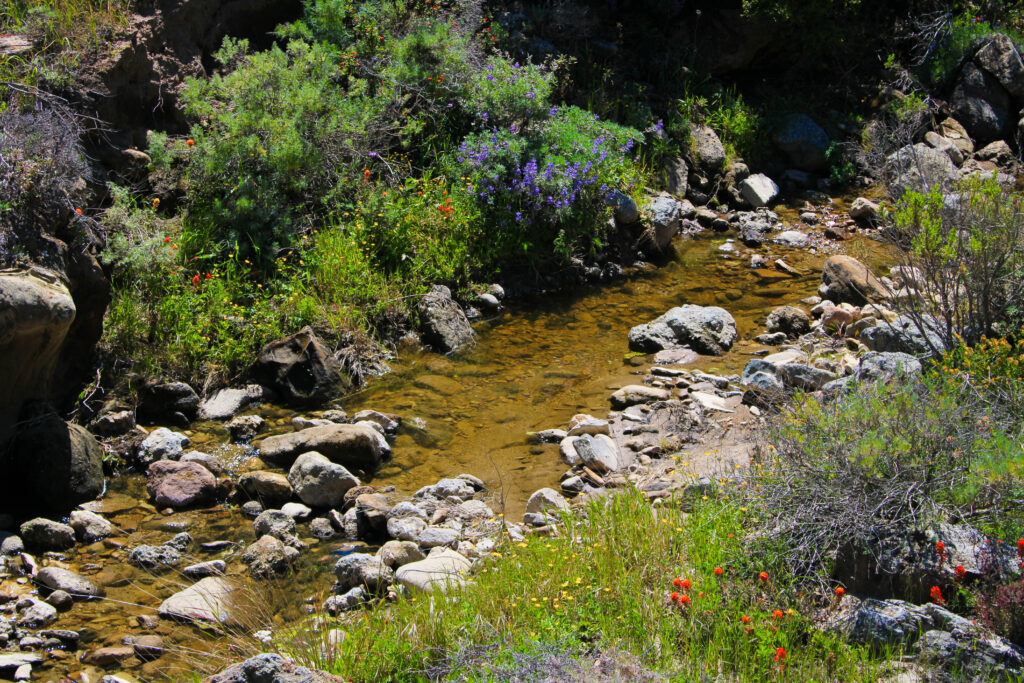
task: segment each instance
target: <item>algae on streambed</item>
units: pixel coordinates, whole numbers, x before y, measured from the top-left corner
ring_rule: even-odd
[[[609,394],[618,386],[637,382],[635,375],[650,365],[649,359],[628,356],[627,334],[630,327],[651,320],[669,308],[687,303],[722,306],[735,317],[740,340],[724,357],[703,357],[689,367],[725,374],[738,373],[753,352],[764,347],[752,341],[771,309],[815,294],[825,253],[771,245],[771,258],[782,258],[800,274],[794,276],[773,268],[751,269],[750,256],[766,249],[748,250],[736,241],[733,253],[718,249],[728,236],[709,232],[676,241],[676,257],[662,267],[619,282],[572,293],[544,295],[512,303],[505,311],[476,325],[478,340],[473,348],[450,358],[410,348],[400,353],[391,373],[337,403],[350,413],[366,408],[398,413],[405,421],[393,444],[393,458],[368,480],[375,486],[394,486],[399,494],[411,494],[424,485],[465,472],[485,480],[489,505],[514,519],[522,514],[526,499],[536,489],[554,485],[565,470],[556,445],[530,444],[526,432],[564,426],[575,413],[607,414]],[[106,587],[107,599],[77,604],[57,622],[60,628],[83,630],[82,649],[118,644],[124,635],[156,632],[164,638],[171,652],[148,664],[132,658],[121,664],[141,680],[177,679],[199,657],[215,668],[225,662],[200,653],[219,652],[231,657],[230,642],[189,625],[160,620],[153,632],[144,628],[139,616],[153,615],[158,604],[185,584],[174,570],[160,574],[137,569],[124,562],[125,549],[143,543],[158,543],[184,529],[195,537],[194,560],[225,559],[229,575],[246,581],[239,559],[244,545],[254,540],[252,524],[236,507],[226,506],[161,515],[147,500],[142,475],[128,475],[111,480],[108,495],[95,506],[123,533],[104,543],[74,548],[67,564]],[[296,620],[320,604],[332,584],[331,564],[343,541],[306,539],[312,547],[301,554],[295,574],[281,581],[256,584],[255,592],[276,625]],[[245,470],[252,449],[226,445],[227,433],[222,423],[199,423],[189,432],[194,448],[208,452],[220,450],[234,472]],[[301,413],[274,406],[262,406],[253,411],[268,419],[269,434],[291,431],[290,418]],[[884,251],[881,244],[858,236],[842,249],[877,262]],[[70,657],[47,662],[47,675],[72,672],[83,668]],[[227,549],[204,554],[197,544],[222,540],[236,542]],[[779,211],[791,223],[796,210]],[[829,241],[825,248],[834,252],[839,244]],[[248,632],[241,637],[257,645]]]

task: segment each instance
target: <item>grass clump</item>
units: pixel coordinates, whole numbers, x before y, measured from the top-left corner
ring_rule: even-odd
[[[632,653],[645,668],[690,680],[710,675],[739,680],[760,680],[783,675],[790,680],[876,680],[876,661],[865,649],[845,644],[812,628],[808,615],[814,605],[800,597],[786,578],[761,574],[763,558],[747,553],[742,538],[761,525],[749,510],[726,498],[703,501],[688,515],[675,505],[653,507],[636,491],[591,503],[582,515],[567,514],[565,531],[549,537],[532,536],[521,542],[508,542],[475,569],[467,588],[443,597],[421,595],[317,625],[322,629],[341,628],[348,634],[344,642],[319,658],[304,649],[290,654],[311,659],[310,663],[354,680],[414,680],[459,677],[483,681],[501,671],[507,673],[539,653],[557,653],[564,662],[613,650]]]

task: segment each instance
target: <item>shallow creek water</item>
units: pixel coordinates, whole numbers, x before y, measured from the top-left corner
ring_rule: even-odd
[[[749,251],[737,241],[733,254],[718,249],[729,236],[706,232],[676,241],[677,256],[663,267],[618,282],[568,294],[546,295],[514,302],[503,313],[474,325],[479,339],[474,348],[450,358],[415,350],[401,351],[390,375],[372,380],[369,387],[339,402],[349,414],[364,408],[397,413],[405,424],[393,443],[393,457],[367,482],[408,494],[443,477],[469,472],[486,481],[491,507],[517,519],[530,492],[557,483],[566,466],[559,459],[557,445],[530,445],[527,432],[564,426],[575,413],[607,414],[609,393],[620,386],[640,381],[635,375],[650,366],[650,358],[628,358],[627,334],[630,327],[650,320],[672,307],[686,303],[723,306],[736,318],[740,340],[726,356],[702,359],[693,365],[709,371],[738,372],[760,345],[751,340],[763,330],[764,317],[777,305],[796,304],[816,290],[824,257],[836,251],[836,243],[816,239],[818,249],[763,248]],[[72,551],[66,564],[107,588],[107,600],[76,604],[53,628],[84,630],[80,652],[49,662],[34,680],[57,680],[60,674],[91,670],[91,681],[99,680],[103,672],[78,663],[77,656],[86,649],[119,644],[124,635],[153,633],[140,623],[140,616],[151,615],[162,600],[191,582],[172,572],[152,574],[126,565],[123,547],[162,542],[185,529],[200,543],[223,540],[237,542],[233,548],[207,553],[193,548],[194,561],[225,558],[231,576],[245,575],[239,560],[243,546],[254,539],[251,520],[226,506],[162,515],[148,503],[141,475],[112,479],[108,494],[93,507],[124,532],[115,538]],[[279,625],[300,618],[310,605],[319,605],[331,585],[332,552],[345,543],[310,539],[295,575],[285,583],[259,590],[264,611]],[[155,631],[178,651],[143,665],[131,658],[108,671],[127,670],[138,680],[179,680],[202,663],[214,669],[225,663],[218,658],[187,656],[187,652],[226,651],[224,641],[208,641],[196,627],[160,621]],[[195,449],[219,454],[241,471],[254,452],[228,443],[223,425],[206,423],[189,432]],[[301,413],[264,405],[253,411],[267,418],[271,433],[290,431],[290,418]],[[772,268],[751,269],[750,254],[767,252],[800,271],[796,277]],[[878,254],[878,244],[859,237],[843,244],[843,250],[858,256]],[[778,210],[786,223],[813,235],[821,231],[796,224],[796,210]]]

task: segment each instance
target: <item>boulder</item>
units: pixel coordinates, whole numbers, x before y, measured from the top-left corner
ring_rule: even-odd
[[[419,546],[424,548],[447,547],[456,548],[461,535],[460,532],[452,528],[436,526],[428,526],[419,533],[416,540]]]
[[[790,337],[797,337],[810,331],[810,316],[801,308],[787,305],[775,308],[768,316],[766,323],[767,330],[772,333],[781,332]]]
[[[939,124],[938,131],[941,135],[952,142],[957,148],[965,159],[970,157],[973,153],[975,148],[974,144],[966,130],[955,118],[946,118]]]
[[[874,222],[878,219],[881,208],[878,204],[864,197],[858,197],[852,203],[848,212],[851,218],[858,220],[863,220],[869,222]]]
[[[688,187],[688,176],[689,170],[685,160],[679,156],[666,161],[662,175],[662,181],[665,188],[670,194],[681,198],[686,196]]]
[[[203,683],[344,683],[345,679],[323,671],[310,669],[285,659],[278,654],[264,653],[230,666],[219,673],[203,680]]]
[[[618,455],[618,449],[614,441],[608,436],[604,434],[586,435],[577,437],[573,444],[575,450],[582,463],[599,474],[606,472],[614,472],[621,468]]]
[[[473,343],[475,339],[475,334],[462,308],[455,302],[447,288],[436,287],[422,298],[417,307],[421,325],[421,335],[425,343],[442,353],[449,353]]]
[[[934,149],[941,151],[947,154],[956,166],[962,165],[964,161],[964,156],[958,147],[954,145],[953,141],[938,134],[932,131],[928,131],[925,135],[925,142]]]
[[[16,604],[18,615],[16,623],[22,628],[33,629],[45,628],[58,619],[57,609],[46,602],[32,597],[27,596],[20,599]]]
[[[606,202],[612,210],[616,222],[621,225],[630,225],[636,223],[640,218],[640,212],[634,200],[624,193],[618,190],[613,190],[609,195]]]
[[[792,387],[805,391],[817,391],[829,382],[836,379],[836,374],[819,368],[799,363],[789,363],[778,366],[777,375],[782,381],[785,386]]]
[[[669,245],[672,239],[679,231],[684,211],[684,204],[670,195],[664,193],[650,198],[646,207],[646,212],[650,219],[651,227],[647,235],[652,248],[656,251],[664,251]],[[692,204],[686,203],[692,210]]]
[[[539,514],[556,513],[560,510],[569,509],[569,503],[561,494],[550,488],[543,488],[534,492],[527,501],[525,512],[530,513]]]
[[[194,462],[204,467],[217,477],[226,473],[226,467],[225,462],[216,456],[194,450],[185,453],[180,458],[179,462]]]
[[[779,195],[780,190],[777,184],[770,178],[766,175],[759,173],[751,176],[739,183],[738,187],[743,199],[755,208],[767,206]]]
[[[420,550],[416,543],[408,541],[397,541],[393,540],[384,544],[379,551],[379,555],[384,564],[394,569],[415,562],[425,559],[426,556]]]
[[[946,350],[946,345],[939,333],[941,329],[941,322],[924,316],[920,325],[908,316],[899,316],[891,322],[884,321],[861,331],[857,337],[869,350],[883,352],[898,352],[923,357],[936,355]]]
[[[75,542],[75,533],[72,527],[55,521],[43,518],[36,518],[22,523],[19,532],[24,543],[30,550],[53,551],[65,550],[73,546]]]
[[[810,242],[809,236],[805,233],[795,230],[787,230],[775,235],[773,241],[774,243],[793,248],[800,248],[807,247]]]
[[[890,192],[897,199],[909,190],[925,192],[934,187],[945,189],[949,188],[957,178],[957,171],[949,155],[924,143],[919,143],[912,145],[908,145],[896,151],[887,158],[884,169]]]
[[[857,305],[884,300],[889,296],[883,284],[871,272],[866,265],[851,256],[836,255],[827,259],[824,265],[822,275],[822,286],[818,293],[824,298],[838,303],[845,302]]]
[[[136,424],[134,412],[129,410],[121,410],[107,412],[99,416],[89,424],[89,429],[94,433],[103,436],[119,436],[127,433],[135,428]]]
[[[8,466],[5,476],[10,477],[8,485],[11,489],[8,498],[17,501],[22,509],[64,513],[78,505],[94,499],[102,493],[104,485],[102,448],[93,435],[79,425],[68,423],[49,410],[43,410],[40,414],[29,416],[10,448],[7,460]]]
[[[976,151],[975,158],[980,161],[990,161],[996,164],[1000,169],[1009,173],[1015,173],[1017,169],[1018,163],[1016,156],[1008,144],[1003,140],[997,140]]]
[[[289,470],[288,480],[299,498],[308,505],[315,507],[340,507],[348,490],[360,484],[359,480],[341,465],[336,464],[318,452],[312,451],[299,456]]]
[[[727,311],[718,307],[703,307],[690,304],[674,308],[649,323],[633,327],[629,333],[629,345],[632,350],[650,352],[687,346],[701,354],[720,355],[731,347],[737,336],[735,320]]]
[[[713,129],[705,125],[690,124],[691,150],[699,167],[710,172],[716,172],[722,169],[726,159],[726,151],[720,139]]]
[[[191,440],[185,435],[160,426],[147,436],[140,445],[137,457],[140,464],[147,465],[160,460],[178,460],[186,448],[191,445]]]
[[[396,581],[410,591],[433,592],[445,592],[463,587],[467,581],[464,577],[471,567],[470,561],[458,553],[449,549],[434,550],[426,559],[400,566],[395,575]]]
[[[235,388],[228,388],[220,389],[201,403],[198,412],[199,419],[206,420],[227,420],[246,408],[254,402],[262,398],[262,389],[257,385],[251,385],[243,389]]]
[[[371,593],[376,593],[385,589],[394,581],[394,571],[378,557],[364,553],[354,553],[339,559],[333,568],[339,588],[346,590],[359,586],[363,587]]]
[[[829,164],[826,155],[830,142],[828,134],[810,117],[802,113],[787,116],[772,136],[774,145],[788,156],[793,166],[804,171],[817,172],[824,171]]]
[[[240,476],[237,482],[237,489],[251,499],[260,501],[270,506],[276,506],[287,502],[292,498],[294,491],[287,477],[283,474],[267,471],[255,471],[246,473]]]
[[[380,412],[375,410],[367,409],[356,412],[352,417],[352,423],[358,423],[364,421],[370,421],[375,423],[382,427],[386,434],[394,435],[398,431],[402,423],[402,419],[398,415]]]
[[[163,383],[148,383],[143,386],[139,395],[139,403],[137,411],[140,418],[155,421],[171,417],[177,414],[187,420],[195,419],[200,403],[199,397],[189,384],[181,382],[165,382]]]
[[[164,618],[220,625],[230,628],[243,626],[243,614],[238,608],[237,586],[228,579],[221,577],[207,577],[164,600],[158,610],[158,615]]]
[[[217,481],[211,472],[195,462],[179,462],[168,460],[161,460],[151,464],[147,471],[147,491],[157,507],[166,507],[181,508],[212,503],[216,497],[217,489]]]
[[[249,443],[264,428],[266,421],[261,416],[255,415],[247,415],[245,416],[238,416],[231,419],[227,426],[231,439],[232,443]]]
[[[252,370],[253,375],[259,383],[272,388],[286,403],[300,405],[315,405],[349,389],[352,384],[351,379],[343,373],[340,363],[333,357],[329,349],[315,334],[311,328],[307,326],[295,334],[269,343],[262,348]]]
[[[973,61],[966,61],[962,67],[950,98],[950,107],[954,116],[966,129],[975,141],[986,142],[1000,139],[1007,134],[1012,123],[1010,116],[1010,96],[996,77],[981,69]]]
[[[257,578],[268,578],[283,574],[291,570],[293,561],[299,556],[299,551],[282,543],[279,539],[269,535],[263,535],[246,549],[242,555],[242,562],[248,566],[250,575]]]
[[[633,405],[669,400],[672,396],[668,390],[644,385],[627,385],[614,392],[609,398],[612,408],[616,410],[621,410]],[[574,450],[577,442],[573,441]]]
[[[50,566],[39,571],[35,578],[36,582],[50,591],[62,590],[76,598],[87,599],[105,596],[105,591],[90,580],[69,570],[54,566]]]
[[[985,41],[974,54],[973,61],[983,70],[994,77],[1010,96],[1019,100],[1024,100],[1024,61],[1013,41],[1010,37],[1002,33],[994,33],[986,36]]]
[[[212,560],[195,564],[185,567],[182,571],[183,575],[191,579],[196,580],[211,576],[222,576],[225,574],[227,567],[224,560]]]
[[[272,462],[290,465],[300,454],[315,451],[325,456],[330,460],[351,469],[359,469],[369,472],[375,470],[381,461],[389,457],[392,450],[381,433],[365,424],[331,424],[314,427],[293,433],[269,437],[263,440],[259,446],[261,457]]]
[[[886,381],[897,378],[921,376],[922,370],[922,364],[918,359],[905,353],[895,352],[870,352],[862,355],[856,374],[857,379],[864,382],[880,381]]]
[[[254,529],[257,536],[272,536],[282,541],[291,539],[295,537],[296,524],[294,518],[281,510],[266,510],[260,513],[254,521]]]

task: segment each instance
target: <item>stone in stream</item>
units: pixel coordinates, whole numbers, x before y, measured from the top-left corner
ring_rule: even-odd
[[[93,512],[85,510],[74,510],[70,516],[70,526],[74,529],[76,537],[79,542],[90,543],[100,540],[111,535],[113,531],[111,523],[101,516]]]
[[[539,443],[560,443],[567,435],[567,431],[560,429],[547,429],[528,434],[532,441]]]
[[[731,347],[737,336],[736,323],[732,316],[722,308],[710,306],[683,305],[672,309],[649,323],[633,327],[629,333],[629,345],[631,349],[644,352],[651,352],[672,348],[687,346],[697,352],[712,355],[720,355]]]
[[[166,507],[181,508],[207,504],[214,501],[217,491],[217,481],[211,472],[195,462],[179,462],[168,460],[161,460],[150,464],[147,473],[147,491],[157,507]]]
[[[261,458],[275,463],[290,465],[300,454],[315,450],[330,460],[351,469],[359,469],[369,472],[375,470],[383,460],[390,456],[391,449],[384,436],[374,429],[364,424],[333,424],[315,427],[292,433],[268,437],[262,440],[259,446]]]
[[[605,203],[613,210],[614,220],[620,225],[630,225],[636,223],[640,218],[640,212],[634,200],[624,193],[618,190],[614,190],[609,193]]]
[[[233,443],[248,443],[259,433],[263,430],[266,422],[263,418],[257,415],[246,415],[232,418],[227,427]]]
[[[36,582],[51,591],[61,590],[76,598],[88,599],[101,597],[105,595],[105,591],[89,579],[64,568],[51,566],[40,570],[35,578]]]
[[[75,542],[75,533],[72,527],[55,521],[43,518],[35,518],[22,524],[20,528],[20,535],[26,546],[31,549],[60,551],[65,550],[73,546]]]
[[[797,337],[810,331],[810,316],[801,308],[787,305],[775,308],[767,317],[766,326],[770,333],[781,332],[790,337]]]
[[[264,535],[246,549],[241,559],[248,566],[251,576],[259,578],[268,578],[285,573],[291,569],[294,561],[299,556],[299,551],[294,548],[285,545],[278,539],[272,536]]]
[[[822,298],[838,303],[846,302],[858,306],[866,303],[881,301],[888,298],[888,293],[882,283],[873,274],[865,264],[852,257],[844,255],[835,255],[826,260],[822,273],[822,283],[819,289],[819,294]]]
[[[583,464],[600,474],[617,471],[620,467],[617,447],[612,439],[605,434],[591,435],[587,434],[576,438],[573,446]]]
[[[460,538],[460,534],[457,530],[446,527],[432,526],[428,526],[417,536],[416,541],[422,548],[447,547],[455,548]]]
[[[382,427],[387,434],[395,434],[398,430],[402,423],[401,418],[397,415],[384,413],[374,410],[367,409],[356,412],[352,417],[352,422],[357,423],[363,421],[371,421],[376,423]]]
[[[157,611],[162,618],[217,624],[230,628],[243,625],[241,611],[237,602],[236,585],[228,579],[221,577],[207,577],[164,600]]]
[[[706,171],[716,172],[720,170],[726,161],[727,155],[723,144],[718,136],[712,128],[706,125],[690,124],[690,136],[692,143],[691,150],[700,168]]]
[[[780,190],[778,186],[772,179],[765,175],[759,173],[751,176],[739,183],[739,190],[742,196],[749,204],[755,208],[767,206],[779,195]]]
[[[243,389],[233,388],[221,389],[200,404],[198,415],[201,420],[229,420],[254,402],[262,399],[263,391],[259,385],[251,385]]]
[[[0,534],[0,555],[7,556],[17,555],[25,551],[24,543],[21,537],[3,530]]]
[[[363,553],[353,553],[338,560],[334,567],[334,572],[339,586],[343,591],[358,586],[362,586],[372,593],[380,592],[390,586],[394,580],[394,572],[378,557]]]
[[[627,385],[614,392],[609,398],[612,408],[616,410],[621,410],[633,405],[669,400],[672,396],[668,390],[642,385]]]
[[[318,670],[312,670],[285,659],[279,655],[264,653],[230,666],[212,677],[205,679],[202,683],[345,683],[346,679]]]
[[[265,510],[254,520],[254,529],[257,536],[270,535],[282,540],[286,539],[294,538],[296,527],[295,521],[293,517],[280,510]]]
[[[283,504],[292,498],[294,491],[286,475],[280,473],[261,470],[260,471],[248,472],[240,476],[237,482],[237,490],[249,497],[271,506]]]
[[[286,403],[301,405],[316,405],[350,388],[351,380],[343,371],[340,364],[323,341],[307,326],[295,334],[269,343],[262,348],[252,370],[254,375],[260,383],[270,387],[282,397]]]
[[[881,211],[881,207],[876,203],[864,197],[858,197],[852,203],[849,210],[849,214],[851,218],[872,222],[876,221]]]
[[[214,560],[187,566],[181,572],[188,578],[195,580],[211,576],[219,576],[224,575],[226,568],[226,563],[222,560]]]
[[[74,598],[68,593],[62,590],[55,590],[45,597],[47,603],[62,611],[69,609],[73,606]]]
[[[298,456],[289,471],[288,479],[296,494],[308,506],[329,508],[339,507],[344,500],[345,493],[350,489],[360,485],[360,481],[344,467],[333,462],[318,452],[311,451]]]
[[[455,551],[446,548],[432,551],[426,559],[403,565],[395,572],[395,580],[401,585],[410,590],[428,592],[444,592],[463,587],[467,581],[464,577],[471,567],[470,561]]]
[[[450,353],[474,342],[475,335],[465,314],[459,304],[453,300],[447,287],[435,286],[420,301],[417,308],[421,321],[421,336],[426,343],[442,353]]]
[[[563,461],[570,466],[574,466],[580,463],[581,459],[579,454],[575,448],[575,442],[578,437],[566,437],[559,443],[559,452]]]
[[[392,540],[384,544],[381,548],[378,554],[384,564],[392,568],[397,568],[418,561],[425,559],[426,555],[421,551],[416,543],[408,541],[400,541]]]
[[[526,513],[542,514],[556,512],[559,510],[568,509],[569,505],[568,501],[559,493],[553,489],[549,488],[542,488],[532,494],[528,500],[525,509]]]
[[[160,460],[177,460],[181,456],[185,449],[191,445],[191,440],[185,435],[160,426],[152,432],[141,443],[136,457],[141,465],[147,465]]]

